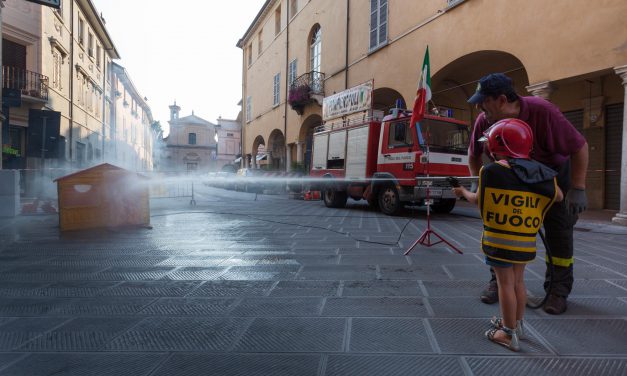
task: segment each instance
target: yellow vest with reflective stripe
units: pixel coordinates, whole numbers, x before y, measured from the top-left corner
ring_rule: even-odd
[[[480,172],[478,203],[483,221],[484,229],[482,236],[482,250],[487,257],[495,260],[513,263],[527,263],[535,259],[536,247],[536,236],[543,223],[544,216],[553,203],[557,190],[557,183],[555,178],[543,182],[531,184],[522,182],[514,173],[508,165],[496,162],[484,166]]]

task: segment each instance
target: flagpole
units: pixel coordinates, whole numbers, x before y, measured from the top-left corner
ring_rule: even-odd
[[[429,50],[427,45],[424,59],[418,86],[416,98],[410,121],[410,127],[416,128],[416,134],[418,131],[417,122],[423,119],[428,103],[431,99],[431,92]],[[427,208],[427,227],[421,235],[407,250],[403,255],[408,255],[413,249],[418,244],[428,247],[441,243],[445,243],[458,253],[463,254],[463,252],[446,240],[431,228],[430,217],[431,210],[430,209],[431,204],[430,189],[432,182],[427,180],[425,204]],[[426,177],[430,176],[429,168],[430,162],[430,125],[427,121],[426,128],[426,154],[427,156],[425,165]],[[431,238],[432,234],[440,240],[432,243]]]

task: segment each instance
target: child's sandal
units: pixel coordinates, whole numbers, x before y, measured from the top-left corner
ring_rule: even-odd
[[[490,325],[491,324],[493,328],[497,328],[499,329],[503,327],[503,319],[500,317],[493,316],[490,321]]]
[[[517,334],[514,330],[504,327],[502,328],[492,328],[485,332],[485,336],[491,341],[507,348],[513,351],[519,351],[520,347]],[[501,339],[496,338],[496,333],[499,331],[503,331],[510,339],[509,343]]]
[[[525,337],[525,333],[524,329],[523,320],[517,320],[517,325],[515,329],[516,334],[517,334],[519,339],[524,339]],[[498,329],[502,329],[504,326],[502,317],[499,317],[493,316],[490,321],[490,323],[492,327]]]

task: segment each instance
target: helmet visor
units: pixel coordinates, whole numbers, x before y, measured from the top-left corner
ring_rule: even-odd
[[[483,136],[478,139],[479,142],[487,142],[491,132],[492,132],[495,127],[495,124],[493,124],[487,129],[483,132]]]

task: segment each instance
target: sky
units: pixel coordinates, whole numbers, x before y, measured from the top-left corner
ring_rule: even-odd
[[[214,123],[219,116],[229,119],[235,119],[240,111],[239,103],[242,93],[242,50],[235,45],[244,34],[266,0],[178,0],[174,1],[156,0],[92,0],[97,9],[104,17],[107,29],[121,57],[116,62],[125,67],[140,95],[147,97],[154,119],[159,121],[167,134],[169,115],[169,106],[176,102],[181,108],[180,117],[191,115],[193,110],[195,115]]]

